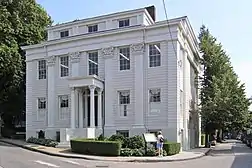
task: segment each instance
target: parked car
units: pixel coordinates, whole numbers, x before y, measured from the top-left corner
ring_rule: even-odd
[[[248,134],[246,137],[246,144],[248,147],[252,147],[251,145],[252,143],[252,134]]]

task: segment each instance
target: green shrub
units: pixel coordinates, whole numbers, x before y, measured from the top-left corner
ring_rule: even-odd
[[[155,148],[153,147],[149,147],[148,146],[147,151],[145,155],[146,156],[156,156],[157,154],[157,152]]]
[[[166,152],[168,156],[170,155],[174,155],[179,153],[180,151],[180,146],[181,148],[180,143],[170,142],[166,142],[165,144],[164,142],[163,148]]]
[[[167,156],[167,154],[166,150],[163,150],[163,156]]]
[[[139,156],[140,157],[145,155],[145,153],[144,149],[131,149],[132,151],[132,156]]]
[[[120,155],[123,156],[132,156],[133,152],[132,149],[126,148],[122,148],[120,152]]]
[[[123,135],[117,134],[115,134],[108,138],[108,141],[117,141],[121,142],[122,148],[126,148],[125,143],[125,137]]]
[[[145,145],[144,138],[141,136],[137,135],[137,136],[130,137],[127,145],[126,146],[131,149],[139,149],[144,147]]]
[[[118,156],[120,155],[121,147],[121,142],[111,141],[102,141],[94,140],[88,139],[90,140],[84,139],[72,139],[74,140],[70,140],[71,148],[73,152],[77,153],[94,155],[107,156]]]
[[[206,139],[205,135],[206,134],[201,134],[201,145],[205,145],[205,137]]]
[[[29,143],[38,144],[39,145],[51,147],[56,147],[58,144],[58,142],[54,140],[48,139],[41,139],[33,137],[31,137],[26,141]]]

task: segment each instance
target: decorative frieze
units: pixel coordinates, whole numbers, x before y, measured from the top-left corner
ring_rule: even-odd
[[[54,65],[56,61],[56,57],[54,56],[50,56],[49,58],[48,56],[47,63],[48,66],[53,66]]]
[[[136,44],[132,44],[131,47],[131,52],[134,53],[142,53],[144,50],[144,43],[140,43]]]
[[[69,53],[70,59],[72,63],[79,62],[80,60],[80,52],[71,52],[73,53]]]
[[[109,57],[113,57],[114,55],[114,51],[115,51],[114,47],[107,47],[109,48],[104,48],[102,49],[102,53],[105,58]]]

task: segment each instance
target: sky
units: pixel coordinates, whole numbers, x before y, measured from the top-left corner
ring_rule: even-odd
[[[222,43],[224,50],[229,54],[233,66],[241,81],[245,83],[247,96],[252,97],[252,75],[249,75],[250,70],[252,70],[252,57],[249,49],[252,45],[251,41],[252,37],[252,24],[251,20],[252,12],[251,8],[252,4],[252,1],[248,0],[235,1],[225,0],[165,0],[167,13],[169,19],[182,16],[188,16],[190,22],[197,36],[200,28],[202,24],[206,25],[209,29],[212,35],[216,37],[218,41]],[[80,19],[102,15],[127,10],[145,7],[151,5],[155,5],[156,7],[157,20],[165,20],[165,15],[162,0],[70,0],[37,0],[37,2],[43,6],[52,18],[55,24],[71,21],[76,19]]]

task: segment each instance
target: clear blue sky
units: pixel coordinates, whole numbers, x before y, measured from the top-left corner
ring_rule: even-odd
[[[233,0],[210,0],[212,1],[204,0],[166,0],[166,5],[168,14],[168,18],[183,16],[188,16],[196,34],[198,35],[199,29],[202,24],[205,24],[216,38],[223,44],[224,48],[230,56],[233,65],[241,80],[245,82],[248,96],[252,96],[252,76],[248,73],[252,68],[252,58],[250,48],[252,48],[252,44],[250,39],[252,39],[252,24],[251,20],[252,12],[251,8],[252,4],[252,1],[248,0],[237,1]],[[162,0],[70,0],[38,0],[36,1],[45,8],[54,21],[54,23],[59,23],[90,17],[116,12],[131,9],[139,8],[151,5],[155,5],[157,10],[157,20],[164,20],[165,16],[162,4]]]

